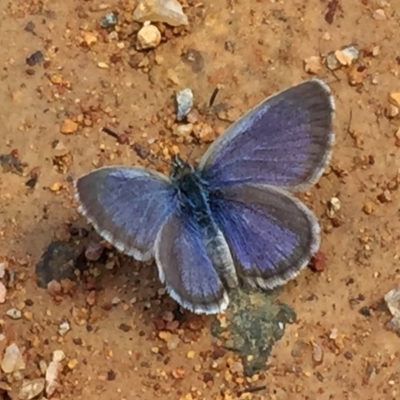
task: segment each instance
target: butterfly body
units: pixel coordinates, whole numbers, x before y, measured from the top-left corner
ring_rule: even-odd
[[[206,182],[202,180],[199,173],[188,163],[184,161],[178,156],[175,155],[171,163],[171,170],[170,177],[172,185],[175,187],[177,199],[179,203],[180,212],[189,214],[200,224],[204,224],[211,223],[211,214],[209,204],[209,195]]]
[[[240,282],[264,289],[270,289],[283,284],[297,275],[320,247],[320,230],[316,216],[290,192],[306,190],[319,179],[329,160],[333,141],[332,124],[334,105],[329,87],[320,80],[312,79],[267,98],[232,125],[211,145],[195,168],[178,157],[173,158],[169,178],[146,168],[121,166],[103,167],[79,178],[76,183],[76,197],[80,204],[80,210],[100,234],[118,249],[139,260],[155,257],[160,279],[173,299],[186,308],[196,313],[212,314],[224,310],[229,302],[228,291]]]

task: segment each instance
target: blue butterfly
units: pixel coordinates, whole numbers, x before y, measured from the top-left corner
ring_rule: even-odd
[[[101,168],[79,178],[76,183],[76,197],[80,205],[79,210],[93,225],[99,234],[121,251],[142,261],[155,257],[160,278],[171,297],[183,307],[198,314],[213,314],[225,310],[229,302],[228,291],[241,283],[264,289],[272,289],[295,277],[317,251],[320,244],[320,230],[317,219],[309,209],[289,192],[306,190],[319,179],[329,161],[333,139],[332,126],[334,103],[329,87],[322,80],[312,79],[280,92],[266,99],[233,124],[209,147],[196,168],[177,157],[173,158],[169,178],[153,170],[137,167],[115,166]]]

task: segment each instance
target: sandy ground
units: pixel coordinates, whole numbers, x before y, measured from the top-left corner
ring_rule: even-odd
[[[394,136],[400,125],[399,117],[389,118],[388,92],[400,92],[400,54],[399,50],[400,10],[397,0],[329,1],[325,0],[265,1],[256,0],[188,1],[189,27],[173,29],[159,24],[164,36],[158,48],[140,54],[135,50],[136,34],[141,25],[131,21],[135,1],[108,1],[109,8],[102,10],[100,1],[5,0],[0,2],[0,47],[2,51],[0,75],[0,154],[18,157],[16,174],[4,169],[0,172],[0,256],[6,270],[2,281],[7,290],[4,304],[0,304],[0,361],[8,344],[15,343],[21,351],[25,367],[11,373],[0,372],[0,397],[17,399],[22,380],[27,383],[43,377],[56,349],[64,351],[53,399],[312,399],[397,399],[400,394],[400,338],[385,328],[390,315],[382,304],[383,295],[400,284],[398,234],[400,227],[398,205],[399,140]],[[330,168],[306,199],[320,220],[323,231],[321,251],[327,256],[324,271],[316,273],[308,269],[282,289],[278,298],[294,309],[298,317],[276,344],[264,370],[252,377],[244,377],[238,356],[222,348],[210,332],[208,318],[172,314],[176,307],[160,286],[153,263],[145,265],[108,251],[109,259],[102,263],[91,263],[74,284],[64,281],[61,293],[36,286],[35,266],[52,240],[68,241],[78,247],[97,237],[76,210],[72,195],[72,180],[98,166],[110,164],[138,164],[166,170],[169,151],[174,145],[194,159],[202,154],[213,135],[190,142],[174,135],[174,93],[186,87],[192,88],[200,123],[217,133],[266,96],[310,77],[305,71],[304,60],[321,55],[322,65],[312,69],[331,86],[338,107],[335,123],[336,142]],[[360,58],[352,65],[331,72],[323,62],[329,52],[354,43],[360,50]],[[97,24],[108,11],[119,12],[119,40],[109,40],[108,32]],[[68,135],[59,132],[66,118],[77,122],[76,131]],[[41,51],[45,59],[32,67],[25,62],[34,51]],[[334,196],[340,200],[341,209],[327,216],[327,204]],[[208,100],[218,84],[217,109],[207,113]],[[104,125],[123,135],[119,141],[100,130]],[[63,320],[72,329],[63,336],[58,333]],[[166,347],[171,338],[181,340],[173,350]]]

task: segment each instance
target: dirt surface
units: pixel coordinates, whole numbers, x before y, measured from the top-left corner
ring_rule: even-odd
[[[0,154],[4,155],[0,175],[0,255],[5,271],[1,282],[7,291],[0,309],[0,361],[5,357],[6,347],[15,342],[22,355],[25,367],[10,373],[0,372],[0,397],[16,399],[22,382],[41,381],[48,370],[55,350],[62,350],[66,358],[60,362],[56,390],[50,397],[56,399],[305,399],[397,399],[400,395],[400,338],[384,327],[391,316],[382,304],[383,295],[400,284],[398,183],[400,120],[388,101],[388,92],[400,92],[400,53],[398,43],[400,32],[400,11],[398,0],[329,1],[325,0],[277,1],[231,0],[216,2],[189,1],[184,10],[190,20],[187,27],[172,28],[159,23],[163,41],[153,50],[136,52],[136,34],[142,25],[131,20],[136,1],[108,1],[109,8],[103,9],[100,1],[1,0],[0,4],[0,47],[2,51],[0,77]],[[93,249],[100,239],[77,213],[71,182],[78,176],[104,164],[139,164],[167,171],[169,155],[177,148],[195,160],[227,125],[266,96],[311,77],[305,70],[305,64],[332,87],[337,109],[335,124],[336,142],[330,169],[304,199],[318,215],[323,230],[321,251],[327,257],[322,272],[305,271],[284,287],[277,298],[294,309],[298,317],[274,347],[266,369],[252,377],[244,377],[238,355],[224,350],[210,332],[210,318],[177,313],[175,304],[164,292],[152,263],[143,264],[118,255],[109,247],[97,262],[84,263],[78,281],[62,280],[60,288],[54,281],[48,289],[38,287],[34,268],[53,240]],[[193,90],[199,129],[187,138],[176,134],[174,94],[187,86]],[[326,54],[353,43],[360,51],[359,59],[332,72],[325,64]],[[119,13],[117,28],[102,29],[98,23],[111,10]],[[220,88],[213,109],[206,107],[216,86]],[[332,198],[339,198],[341,209],[327,207]],[[100,130],[106,126],[120,135],[117,139]],[[37,58],[26,61],[35,51],[42,51],[43,59]],[[71,330],[60,336],[63,327]]]

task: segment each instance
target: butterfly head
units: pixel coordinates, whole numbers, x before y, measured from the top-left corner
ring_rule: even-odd
[[[194,168],[190,164],[183,160],[177,155],[172,156],[170,174],[171,179],[175,180],[179,180],[181,178],[185,177],[185,176],[193,174],[194,170]]]

